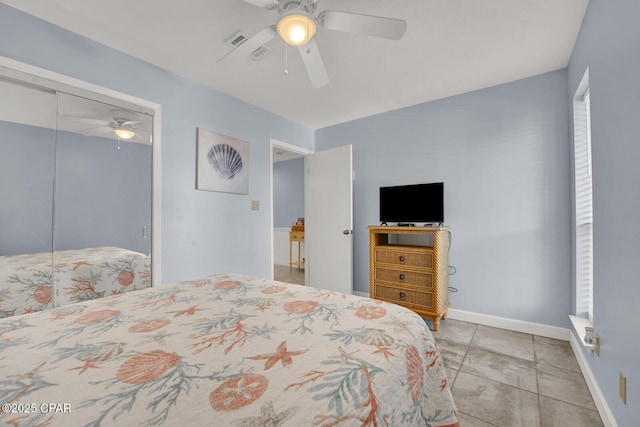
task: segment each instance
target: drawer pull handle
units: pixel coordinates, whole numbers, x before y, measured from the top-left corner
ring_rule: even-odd
[[[405,256],[399,256],[399,261],[401,262],[405,262]]]
[[[404,301],[406,297],[406,296],[405,292],[399,292],[399,296],[400,300]]]
[[[402,274],[402,272],[399,276],[400,280],[405,280],[405,274]]]

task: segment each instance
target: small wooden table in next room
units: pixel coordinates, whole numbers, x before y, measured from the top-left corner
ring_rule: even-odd
[[[301,245],[304,240],[304,230],[300,231],[289,231],[290,239],[290,271],[295,264],[299,268],[304,266],[304,260],[301,256]],[[293,243],[298,242],[297,261],[293,261]]]

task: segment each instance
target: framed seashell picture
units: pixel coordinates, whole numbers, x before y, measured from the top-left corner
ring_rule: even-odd
[[[197,142],[196,189],[231,193],[248,194],[249,166],[249,146],[248,142],[229,136],[205,129],[197,128]]]

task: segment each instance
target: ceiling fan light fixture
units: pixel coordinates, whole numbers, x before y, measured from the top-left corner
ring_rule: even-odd
[[[282,17],[278,23],[276,29],[281,38],[288,44],[294,46],[300,46],[309,42],[315,35],[317,26],[313,18],[307,15],[299,13],[294,13]]]
[[[133,138],[135,136],[135,132],[131,130],[122,128],[118,129],[113,130],[117,136],[121,139],[126,140]]]

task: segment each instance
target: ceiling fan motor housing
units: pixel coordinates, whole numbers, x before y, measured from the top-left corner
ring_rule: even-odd
[[[288,14],[295,11],[301,11],[311,16],[316,11],[317,5],[317,0],[278,0],[278,10],[280,14]]]
[[[138,121],[138,117],[137,114],[131,111],[123,110],[112,110],[113,121],[116,127],[120,127],[124,124],[131,121]]]

